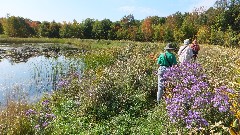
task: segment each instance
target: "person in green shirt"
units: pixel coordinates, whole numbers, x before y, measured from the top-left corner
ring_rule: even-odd
[[[163,76],[167,69],[168,68],[172,66],[177,64],[176,58],[174,54],[173,53],[173,52],[175,49],[172,44],[173,43],[168,43],[164,49],[165,49],[165,52],[159,55],[158,60],[157,58],[157,63],[159,66],[157,76],[158,74],[158,86],[157,97],[157,101],[158,103],[161,99],[163,95],[164,85],[164,81]]]

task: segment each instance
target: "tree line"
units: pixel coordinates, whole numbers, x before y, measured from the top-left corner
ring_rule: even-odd
[[[238,46],[240,42],[240,0],[217,0],[214,5],[214,6],[207,9],[200,7],[191,12],[184,12],[186,13],[177,12],[166,17],[150,16],[142,20],[136,20],[132,14],[122,17],[120,21],[113,22],[109,19],[97,20],[88,18],[80,22],[73,20],[73,22],[66,22],[58,23],[54,21],[50,22],[46,21],[41,22],[39,21],[34,21],[22,17],[8,16],[0,19],[0,34],[4,34],[10,37],[20,37],[24,38],[33,37],[60,38],[70,38],[91,39],[122,40],[142,41],[153,42],[181,42],[187,38],[194,39],[192,38],[197,38],[200,43],[204,43],[228,46]]]

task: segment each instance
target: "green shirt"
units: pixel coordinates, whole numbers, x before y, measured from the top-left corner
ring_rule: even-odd
[[[174,54],[170,52],[166,51],[165,53],[160,54],[160,55],[157,60],[157,64],[159,64],[161,66],[165,66],[170,67],[168,66],[177,64],[176,58]],[[164,55],[165,55],[166,52],[166,55],[167,59],[166,59]],[[166,60],[168,59],[168,61]]]

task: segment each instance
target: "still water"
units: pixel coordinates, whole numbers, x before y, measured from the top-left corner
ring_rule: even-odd
[[[27,98],[31,102],[38,100],[45,93],[50,93],[54,90],[58,89],[58,84],[60,81],[71,73],[78,73],[80,77],[84,65],[81,60],[74,55],[80,54],[78,49],[68,45],[53,45],[49,44],[29,45],[14,45],[4,44],[0,46],[0,100],[1,104],[5,103],[7,98],[18,100],[18,98]]]

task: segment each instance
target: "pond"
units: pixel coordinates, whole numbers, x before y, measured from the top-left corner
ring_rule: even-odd
[[[70,73],[78,73],[80,78],[84,65],[81,60],[75,55],[79,55],[81,50],[76,47],[70,45],[60,44],[0,44],[0,101],[3,105],[10,97],[12,101],[13,100],[19,100],[19,98],[27,98],[31,102],[37,101],[45,93],[50,93],[58,88],[58,84],[62,78],[66,77]]]

